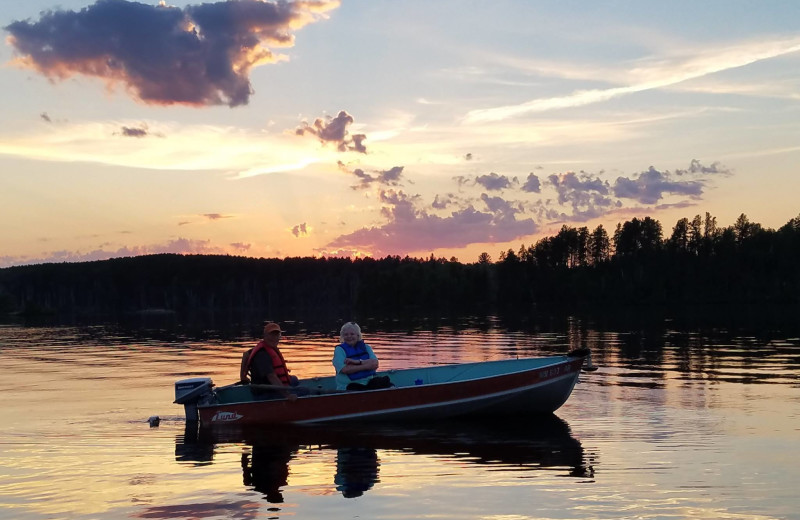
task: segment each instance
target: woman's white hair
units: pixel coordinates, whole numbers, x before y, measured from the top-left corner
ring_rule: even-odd
[[[355,332],[357,336],[357,341],[363,340],[360,326],[355,322],[346,322],[341,328],[340,333],[340,340],[343,344],[344,341],[343,336],[346,331],[351,330]]]

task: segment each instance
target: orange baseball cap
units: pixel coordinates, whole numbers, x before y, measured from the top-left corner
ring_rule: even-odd
[[[278,324],[273,322],[270,322],[265,325],[264,329],[264,333],[266,334],[268,333],[277,331],[278,332],[283,332]]]

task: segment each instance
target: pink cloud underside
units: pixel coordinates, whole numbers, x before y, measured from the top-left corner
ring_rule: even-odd
[[[340,236],[325,247],[332,249],[346,249],[369,250],[374,256],[403,255],[417,251],[429,251],[441,248],[457,248],[476,243],[492,243],[509,241],[534,233],[538,227],[532,219],[516,220],[513,215],[499,216],[479,211],[470,206],[447,217],[440,217],[422,212],[397,218],[382,226],[365,228]]]
[[[14,265],[21,265],[47,263],[80,262],[102,260],[113,258],[138,256],[152,254],[170,253],[181,254],[228,254],[227,249],[212,245],[209,240],[195,240],[179,238],[163,244],[157,244],[145,246],[122,247],[115,250],[108,250],[101,248],[85,253],[78,251],[68,251],[64,250],[48,252],[36,257],[8,256],[0,257],[0,267],[6,267]]]

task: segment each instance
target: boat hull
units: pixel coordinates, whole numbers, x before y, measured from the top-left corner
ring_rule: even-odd
[[[297,399],[250,400],[228,403],[210,403],[197,405],[201,426],[268,424],[272,423],[295,424],[358,421],[420,420],[458,416],[504,414],[528,414],[551,413],[560,407],[568,398],[577,380],[584,357],[556,356],[550,363],[527,366],[522,362],[516,370],[514,360],[505,362],[511,369],[504,373],[456,380],[358,392],[325,393],[298,397]],[[403,370],[388,373],[393,380],[404,380]],[[481,364],[462,365],[475,368]]]

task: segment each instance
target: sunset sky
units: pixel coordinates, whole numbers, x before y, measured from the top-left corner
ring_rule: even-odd
[[[678,219],[710,212],[721,226],[730,226],[741,212],[766,227],[778,228],[800,212],[800,1],[693,1],[651,2],[356,0],[270,3],[253,0],[217,2],[94,0],[1,0],[0,77],[0,267],[49,261],[79,261],[162,252],[231,254],[261,257],[398,255],[452,257],[472,263],[483,250],[493,255],[556,233],[562,225],[613,228],[631,217],[651,216],[661,221],[666,237]]]

